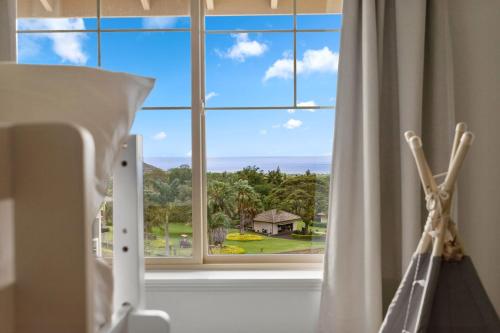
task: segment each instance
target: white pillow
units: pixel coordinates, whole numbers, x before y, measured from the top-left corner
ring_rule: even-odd
[[[66,66],[53,66],[23,65],[0,63],[0,123],[47,122],[65,122],[75,124],[87,129],[93,135],[96,153],[96,171],[95,184],[99,198],[94,198],[94,203],[100,203],[106,194],[106,184],[110,177],[120,148],[125,141],[127,137],[136,112],[142,104],[154,85],[154,80],[122,73],[111,72],[93,68]]]

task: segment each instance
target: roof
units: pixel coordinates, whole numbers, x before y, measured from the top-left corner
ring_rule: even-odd
[[[302,218],[301,217],[294,214],[288,212],[275,209],[272,209],[258,214],[254,217],[254,221],[259,222],[278,223],[283,222],[300,220]]]

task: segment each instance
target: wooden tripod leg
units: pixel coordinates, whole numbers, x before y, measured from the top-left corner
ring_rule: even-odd
[[[451,164],[443,184],[443,190],[450,193],[454,186],[457,178],[459,169],[462,165],[469,148],[472,145],[474,137],[471,132],[465,132],[462,136],[456,153]]]
[[[416,135],[409,136],[414,132],[407,132],[405,135],[412,152],[417,165],[418,172],[426,195],[436,191],[437,190],[437,186],[433,178],[428,165],[427,160],[423,151],[421,139]]]
[[[420,138],[410,131],[405,133],[405,136],[415,159],[420,177],[426,196],[437,192],[437,185],[433,177],[424,152],[423,151],[422,142]],[[425,229],[423,233],[418,245],[417,249],[417,253],[422,253],[426,252],[429,248],[432,242],[432,238],[429,234],[429,230]],[[428,219],[432,219],[434,213],[430,211]]]
[[[465,123],[461,122],[456,125],[455,134],[453,142],[452,147],[449,164],[449,168],[447,169],[450,169],[454,158],[456,154],[462,135],[464,134],[467,129],[467,125]]]

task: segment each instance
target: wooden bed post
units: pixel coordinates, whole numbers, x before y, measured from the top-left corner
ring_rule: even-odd
[[[87,130],[64,124],[28,124],[13,126],[10,130],[12,178],[15,224],[15,295],[14,332],[19,333],[45,332],[58,333],[90,333],[93,329],[92,261],[90,212],[95,164],[93,139]]]
[[[11,169],[11,163],[10,128],[8,127],[0,127],[0,332],[10,333],[14,333],[14,290],[15,284],[14,231],[14,216],[13,211],[14,207],[13,203],[11,183],[12,176]]]

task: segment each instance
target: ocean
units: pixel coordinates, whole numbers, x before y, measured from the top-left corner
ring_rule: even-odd
[[[231,172],[238,171],[248,166],[256,166],[265,171],[275,170],[278,166],[282,172],[290,174],[297,174],[306,172],[308,170],[313,173],[324,174],[330,173],[331,160],[331,156],[290,156],[268,157],[261,157],[252,156],[248,157],[207,157],[207,171],[212,172]],[[191,159],[187,157],[144,157],[145,162],[161,169],[166,170],[183,165],[191,165]]]

